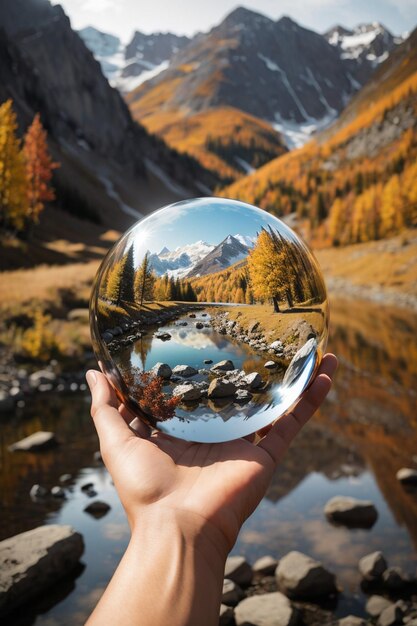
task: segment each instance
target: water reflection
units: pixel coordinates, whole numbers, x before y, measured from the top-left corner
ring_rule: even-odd
[[[338,355],[341,362],[331,396],[316,418],[299,436],[274,477],[266,498],[244,526],[233,552],[244,554],[252,561],[259,556],[269,553],[278,557],[293,549],[301,550],[320,560],[336,573],[343,588],[337,610],[339,615],[363,611],[364,597],[359,590],[357,564],[360,557],[373,550],[383,550],[391,565],[398,565],[412,574],[417,566],[417,495],[404,490],[394,476],[401,466],[416,467],[417,439],[416,391],[417,387],[417,317],[401,311],[385,309],[371,304],[332,301],[332,326],[331,347]],[[99,445],[89,414],[88,398],[44,396],[17,415],[4,419],[0,435],[1,500],[0,531],[2,538],[44,523],[70,523],[85,536],[86,550],[82,560],[86,567],[66,597],[57,597],[55,607],[43,607],[33,624],[41,625],[83,623],[108,581],[127,543],[129,534],[125,517],[106,469],[93,463],[93,454]],[[329,525],[323,513],[323,507],[328,499],[338,494],[373,500],[378,510],[378,521],[371,530],[352,530]],[[7,451],[8,444],[39,429],[55,431],[63,442],[61,448],[41,454],[12,454]],[[37,481],[51,488],[66,471],[73,474],[65,503],[50,500],[35,504],[29,497],[30,486]],[[82,511],[90,499],[79,487],[86,482],[93,482],[99,498],[112,505],[109,514],[101,520],[94,520]]]

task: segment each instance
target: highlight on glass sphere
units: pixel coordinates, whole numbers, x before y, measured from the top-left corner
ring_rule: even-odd
[[[222,442],[258,433],[292,408],[312,379],[324,352],[328,333],[328,305],[325,285],[316,260],[306,246],[288,226],[267,212],[242,202],[218,198],[201,198],[176,203],[163,208],[142,219],[122,236],[105,258],[97,274],[91,298],[90,317],[93,346],[100,367],[112,384],[120,400],[150,426],[175,437],[196,442]]]

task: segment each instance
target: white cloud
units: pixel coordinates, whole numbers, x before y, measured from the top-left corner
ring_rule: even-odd
[[[119,13],[120,9],[119,3],[114,0],[86,0],[83,4],[83,10],[98,13],[109,9],[118,11]]]

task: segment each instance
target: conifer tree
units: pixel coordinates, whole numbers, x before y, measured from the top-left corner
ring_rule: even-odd
[[[149,262],[149,254],[147,251],[142,262],[136,271],[134,281],[134,291],[136,299],[138,300],[141,307],[142,307],[144,300],[153,300],[154,296],[154,293],[156,277]]]
[[[28,210],[28,203],[26,191],[26,177],[24,157],[21,150],[21,143],[17,136],[17,119],[12,107],[12,100],[8,100],[0,106],[0,226],[17,230],[23,229]]]
[[[51,186],[51,181],[53,170],[59,167],[58,163],[53,162],[48,151],[46,132],[42,126],[39,114],[36,114],[32,123],[25,134],[23,150],[25,159],[26,171],[28,207],[27,218],[33,222],[37,222],[40,214],[44,208],[44,203],[55,199],[54,189]]]

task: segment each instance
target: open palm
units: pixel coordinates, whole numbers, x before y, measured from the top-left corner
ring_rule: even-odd
[[[221,533],[229,550],[233,546],[240,528],[247,517],[252,513],[264,495],[274,471],[296,434],[322,403],[331,386],[331,378],[337,366],[337,361],[334,355],[329,354],[324,357],[315,380],[292,411],[279,419],[256,445],[247,438],[219,444],[202,444],[183,441],[158,432],[153,432],[145,425],[127,412],[123,406],[119,406],[114,392],[104,375],[98,372],[89,372],[87,378],[92,390],[93,403],[91,411],[99,437],[103,459],[111,474],[132,528],[148,506],[157,505],[159,509],[182,514],[201,522],[208,523]]]

